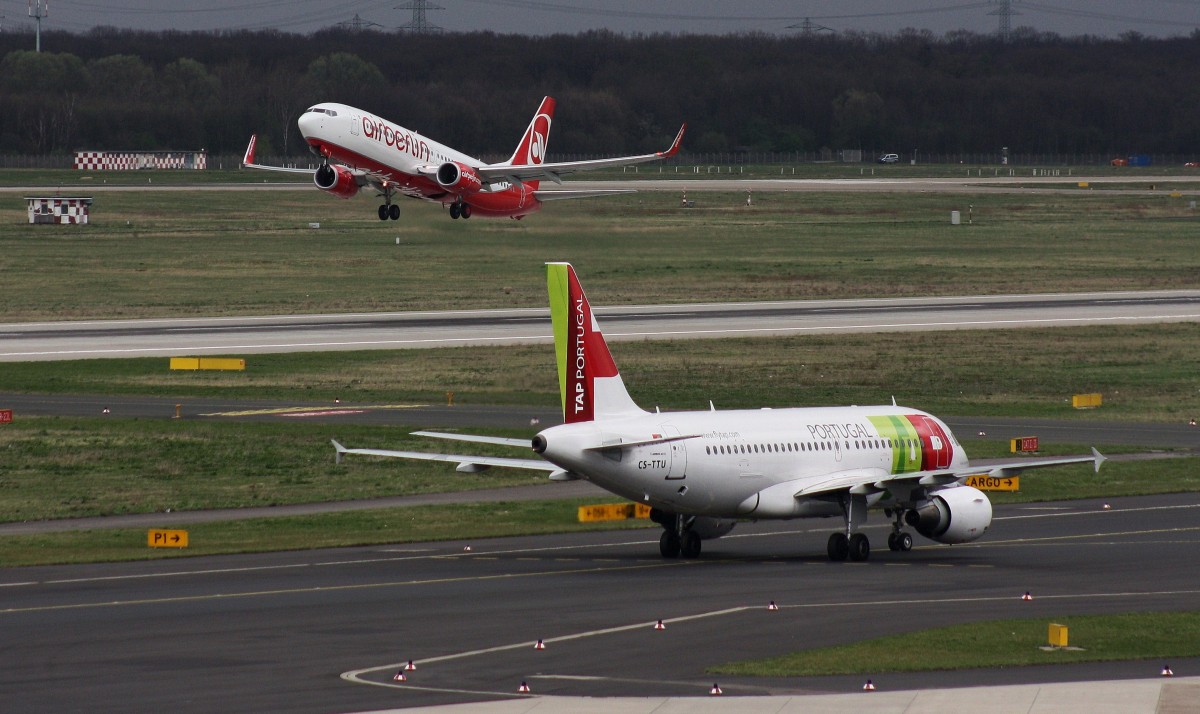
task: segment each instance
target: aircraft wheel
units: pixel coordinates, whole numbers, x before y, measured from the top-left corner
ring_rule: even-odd
[[[701,540],[697,533],[689,530],[685,532],[681,540],[680,549],[680,553],[683,558],[694,559],[699,557],[702,549]]]
[[[380,220],[387,220],[389,215],[389,208],[387,204],[381,204],[378,209],[378,216]]]
[[[866,535],[861,533],[854,533],[849,539],[848,543],[849,547],[849,556],[851,560],[859,562],[865,561],[869,558],[870,548],[869,541]]]
[[[451,203],[449,209],[449,214],[452,219],[458,219],[460,214],[459,209],[459,205],[456,203]]]
[[[910,533],[903,532],[898,535],[896,540],[897,542],[898,550],[902,552],[907,552],[911,550],[913,545],[913,539]]]
[[[888,537],[887,542],[889,550],[894,552],[900,550],[899,540],[898,533],[890,533]]]
[[[392,220],[398,220],[400,216],[400,210],[399,205],[395,204],[391,204],[388,209],[388,217]]]
[[[827,552],[831,561],[845,561],[850,551],[850,547],[848,539],[846,535],[841,533],[835,533],[830,536],[827,547]]]
[[[681,550],[681,545],[679,537],[673,531],[664,531],[660,539],[660,554],[665,558],[675,558],[679,557]]]
[[[472,211],[470,206],[466,204],[462,204],[460,208],[460,214],[463,219],[468,219],[471,217]]]

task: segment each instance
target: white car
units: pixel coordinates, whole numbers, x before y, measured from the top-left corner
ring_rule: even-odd
[[[894,153],[888,153],[883,155],[878,159],[878,163],[885,164],[897,163],[899,160],[898,154]]]

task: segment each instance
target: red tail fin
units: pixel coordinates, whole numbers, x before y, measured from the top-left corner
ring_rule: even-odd
[[[536,165],[542,163],[546,154],[549,135],[556,103],[552,97],[546,96],[543,100],[508,163],[514,165]]]

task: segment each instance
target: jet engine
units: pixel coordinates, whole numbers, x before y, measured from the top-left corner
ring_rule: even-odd
[[[348,199],[356,195],[360,188],[359,184],[353,172],[340,165],[323,164],[314,174],[315,185],[322,190],[344,199]]]
[[[956,544],[974,541],[983,535],[991,524],[992,508],[986,495],[973,487],[959,486],[936,491],[926,500],[918,503],[905,514],[905,521],[923,536],[942,543]]]
[[[437,182],[449,192],[460,194],[477,192],[483,188],[483,181],[470,166],[457,162],[446,162],[439,167],[436,176]]]
[[[688,529],[694,532],[703,540],[715,539],[725,535],[731,531],[736,524],[736,520],[697,516],[691,522]],[[674,528],[676,514],[655,508],[650,511],[650,520],[666,528]]]

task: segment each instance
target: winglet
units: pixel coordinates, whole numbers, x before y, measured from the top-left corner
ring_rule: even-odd
[[[247,148],[243,158],[242,165],[244,167],[255,163],[255,159],[254,154],[255,152],[257,135],[255,134],[251,136],[251,137]]]
[[[658,154],[661,158],[670,158],[676,155],[680,149],[682,140],[688,124],[684,123],[681,127],[670,148],[666,151]]]
[[[1095,447],[1091,448],[1094,459],[1094,469],[1096,473],[1098,473],[1102,464],[1108,459],[1100,453]]]

